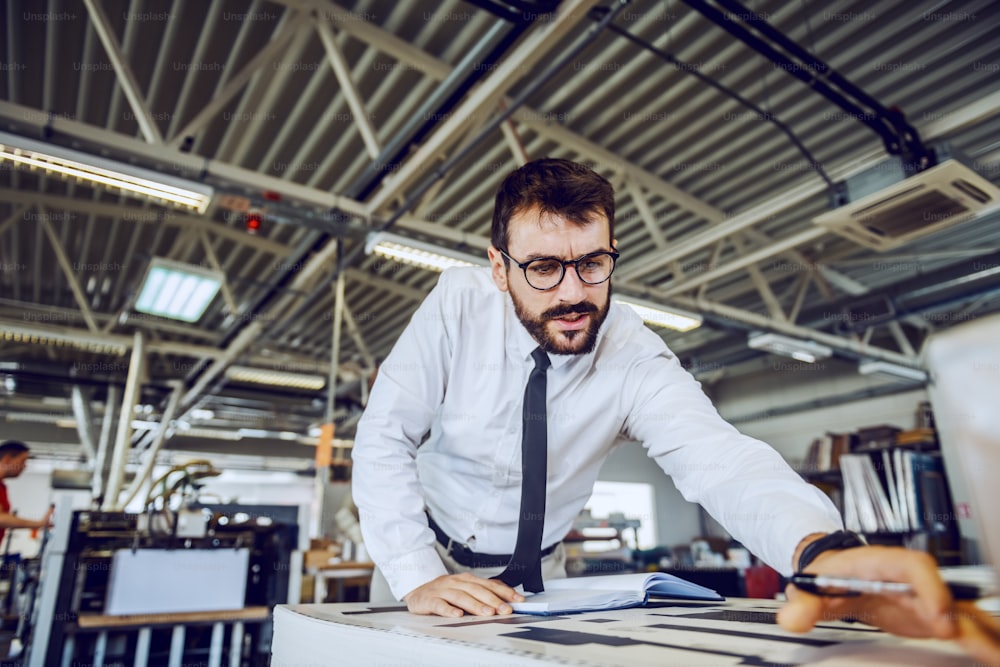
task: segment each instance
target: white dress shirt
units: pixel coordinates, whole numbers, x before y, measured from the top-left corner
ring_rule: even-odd
[[[426,521],[425,508],[448,535],[479,553],[511,554],[515,544],[520,506],[522,405],[525,384],[534,365],[529,353],[538,346],[518,320],[509,294],[497,290],[488,268],[447,269],[413,317],[380,369],[355,438],[353,488],[366,546],[397,598],[447,572],[433,546],[435,538]],[[631,309],[613,302],[592,354],[552,355],[547,376],[548,476],[543,548],[562,540],[590,496],[602,464],[615,446],[629,440],[639,441],[688,501],[699,503],[741,543],[778,571],[789,575],[794,548],[806,534],[839,530],[843,524],[835,507],[821,491],[803,481],[771,446],[742,434],[721,418],[698,384],[666,346]]]

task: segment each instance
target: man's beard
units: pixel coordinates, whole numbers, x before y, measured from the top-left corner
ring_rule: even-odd
[[[516,314],[519,320],[537,342],[543,351],[550,354],[587,354],[593,351],[596,345],[598,332],[608,314],[611,300],[611,291],[609,285],[608,298],[603,308],[599,308],[591,302],[586,300],[578,303],[558,306],[545,311],[537,319],[528,314],[524,305],[515,295],[513,291],[509,292],[513,302]],[[575,313],[592,316],[589,324],[585,329],[552,332],[546,325],[551,320]]]

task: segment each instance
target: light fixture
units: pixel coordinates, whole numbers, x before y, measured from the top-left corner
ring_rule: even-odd
[[[230,366],[225,373],[227,378],[233,381],[309,390],[321,390],[326,384],[326,379],[323,375],[292,372],[242,366]]]
[[[151,261],[135,304],[135,310],[162,317],[181,320],[189,323],[198,321],[218,292],[224,280],[223,273],[196,266],[156,257]]]
[[[813,363],[818,360],[829,358],[833,352],[832,348],[813,341],[799,339],[774,333],[754,332],[748,337],[748,346],[752,349],[758,349],[781,355],[790,357],[802,362]]]
[[[128,192],[158,202],[202,213],[206,212],[214,191],[211,187],[131,165],[106,159],[79,151],[0,132],[0,163],[9,162],[29,169],[38,170],[66,179],[78,179],[106,188]]]
[[[699,314],[646,302],[630,297],[613,299],[618,303],[632,308],[646,323],[683,332],[692,330],[701,326],[704,319]]]
[[[408,264],[435,271],[442,271],[448,268],[460,266],[485,266],[489,263],[486,257],[477,257],[393,234],[385,232],[369,234],[365,248],[366,254],[374,254]]]
[[[873,376],[897,382],[902,381],[918,383],[925,383],[927,380],[927,373],[922,370],[893,363],[884,361],[866,361],[859,364],[858,369],[859,374],[867,376]]]
[[[0,325],[0,340],[7,342],[47,345],[53,347],[70,348],[94,353],[121,356],[128,352],[129,346],[123,343],[115,342],[95,336],[91,337],[75,332],[43,331],[31,328],[23,329],[15,325],[5,323]]]

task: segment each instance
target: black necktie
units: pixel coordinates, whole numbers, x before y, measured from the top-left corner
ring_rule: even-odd
[[[541,545],[543,533],[546,499],[547,461],[546,374],[551,361],[541,348],[536,348],[532,353],[535,364],[526,386],[523,405],[522,458],[522,483],[519,522],[515,549],[510,562],[498,578],[511,587],[523,584],[524,591],[539,592],[544,590],[541,572]]]

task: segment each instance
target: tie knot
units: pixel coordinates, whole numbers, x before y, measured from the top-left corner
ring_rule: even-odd
[[[547,370],[551,363],[547,354],[538,346],[531,354],[531,355],[535,362],[535,368],[543,371]]]

